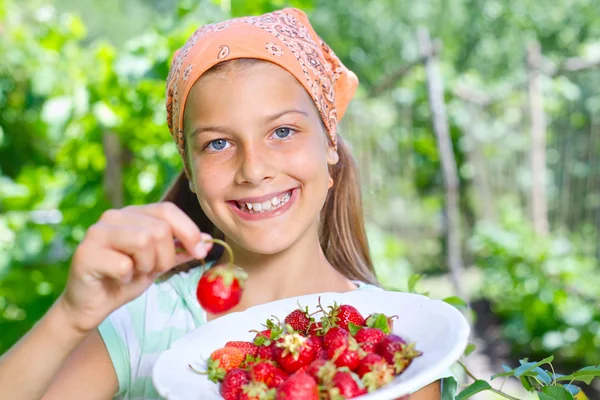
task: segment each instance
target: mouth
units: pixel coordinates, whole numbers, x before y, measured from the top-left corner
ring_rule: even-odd
[[[265,199],[262,201],[249,201],[253,199],[243,200],[237,200],[231,202],[242,212],[249,214],[258,214],[272,212],[284,206],[290,201],[294,188],[278,194],[270,198]]]

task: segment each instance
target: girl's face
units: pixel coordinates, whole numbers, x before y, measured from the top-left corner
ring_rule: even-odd
[[[337,162],[337,154],[330,146],[315,105],[305,90],[290,73],[272,63],[260,62],[250,66],[206,75],[199,80],[191,90],[185,107],[185,125],[188,159],[192,176],[192,183],[203,211],[225,235],[246,250],[261,254],[273,254],[283,251],[301,238],[318,232],[318,217],[330,186],[328,165]]]

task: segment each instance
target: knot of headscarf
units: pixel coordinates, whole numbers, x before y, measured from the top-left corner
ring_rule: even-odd
[[[182,48],[176,51],[167,80],[167,120],[169,128],[181,155],[185,159],[185,143],[183,129],[183,113],[187,97],[192,87],[202,74],[218,63],[234,59],[247,58],[259,59],[277,64],[293,75],[304,87],[315,103],[332,145],[337,148],[337,124],[342,118],[358,84],[358,80],[355,74],[346,68],[330,48],[317,34],[312,27],[305,13],[297,9],[288,8],[258,16],[238,18],[204,26],[195,31]]]

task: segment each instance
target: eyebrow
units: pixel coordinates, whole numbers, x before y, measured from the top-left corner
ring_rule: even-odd
[[[265,122],[268,123],[272,122],[283,116],[287,114],[294,113],[301,114],[308,117],[308,113],[300,110],[298,109],[288,109],[283,111],[282,111],[269,117],[265,118]]]
[[[226,127],[213,125],[211,126],[200,126],[194,129],[190,135],[191,138],[204,132],[210,131],[211,132],[217,132],[225,134],[232,135],[233,131]],[[303,115],[308,117],[308,113],[297,109],[288,109],[267,117],[264,120],[265,123],[270,123],[280,118],[285,115],[294,113]]]

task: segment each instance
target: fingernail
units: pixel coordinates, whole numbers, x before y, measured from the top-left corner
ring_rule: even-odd
[[[201,233],[201,242],[211,241],[212,237],[210,234],[206,233]]]
[[[197,244],[194,251],[195,251],[195,254],[196,258],[200,259],[204,259],[207,255],[207,252],[206,245],[202,240],[201,242]]]

